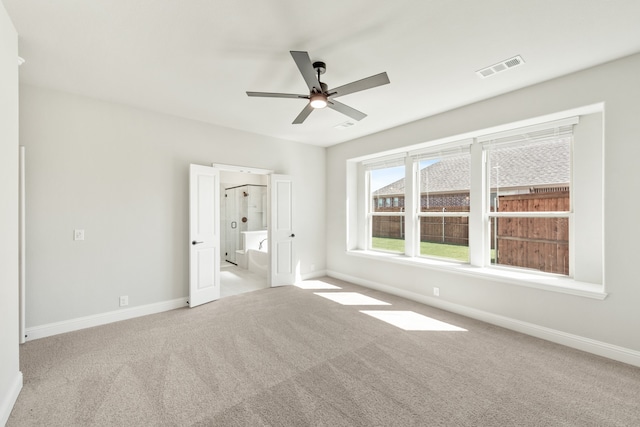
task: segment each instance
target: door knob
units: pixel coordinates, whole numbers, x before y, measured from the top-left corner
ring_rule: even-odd
[[[292,233],[289,237],[293,237],[291,238],[295,237],[295,234]]]
[[[196,240],[192,241],[192,245],[194,245],[204,243],[203,241],[194,241]]]

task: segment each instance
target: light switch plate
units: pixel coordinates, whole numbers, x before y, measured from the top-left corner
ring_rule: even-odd
[[[74,232],[74,240],[76,241],[80,241],[85,239],[84,229],[75,229]]]

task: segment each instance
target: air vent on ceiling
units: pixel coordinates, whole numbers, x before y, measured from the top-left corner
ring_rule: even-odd
[[[521,56],[516,56],[477,71],[476,72],[477,75],[482,78],[485,78],[506,70],[513,68],[525,63]]]
[[[339,129],[345,129],[351,127],[355,125],[355,122],[351,121],[348,121],[344,122],[334,126],[334,128]]]

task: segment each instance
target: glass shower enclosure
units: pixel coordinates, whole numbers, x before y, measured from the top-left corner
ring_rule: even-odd
[[[267,230],[266,204],[267,190],[266,186],[262,185],[245,184],[237,187],[225,188],[223,197],[224,209],[220,209],[224,214],[222,227],[224,243],[222,246],[222,254],[225,261],[235,264],[237,264],[236,255],[236,250],[242,250],[241,231],[248,231]]]

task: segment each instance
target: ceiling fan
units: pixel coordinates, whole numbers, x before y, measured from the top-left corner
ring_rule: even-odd
[[[312,63],[307,52],[303,51],[290,51],[293,58],[309,89],[309,95],[279,93],[257,92],[246,91],[247,95],[251,97],[261,97],[307,99],[310,101],[295,119],[292,124],[302,124],[314,109],[328,107],[359,121],[368,115],[335,100],[338,97],[372,88],[390,83],[386,72],[371,76],[330,90],[326,83],[320,81],[320,76],[326,72],[326,63],[318,61]]]

